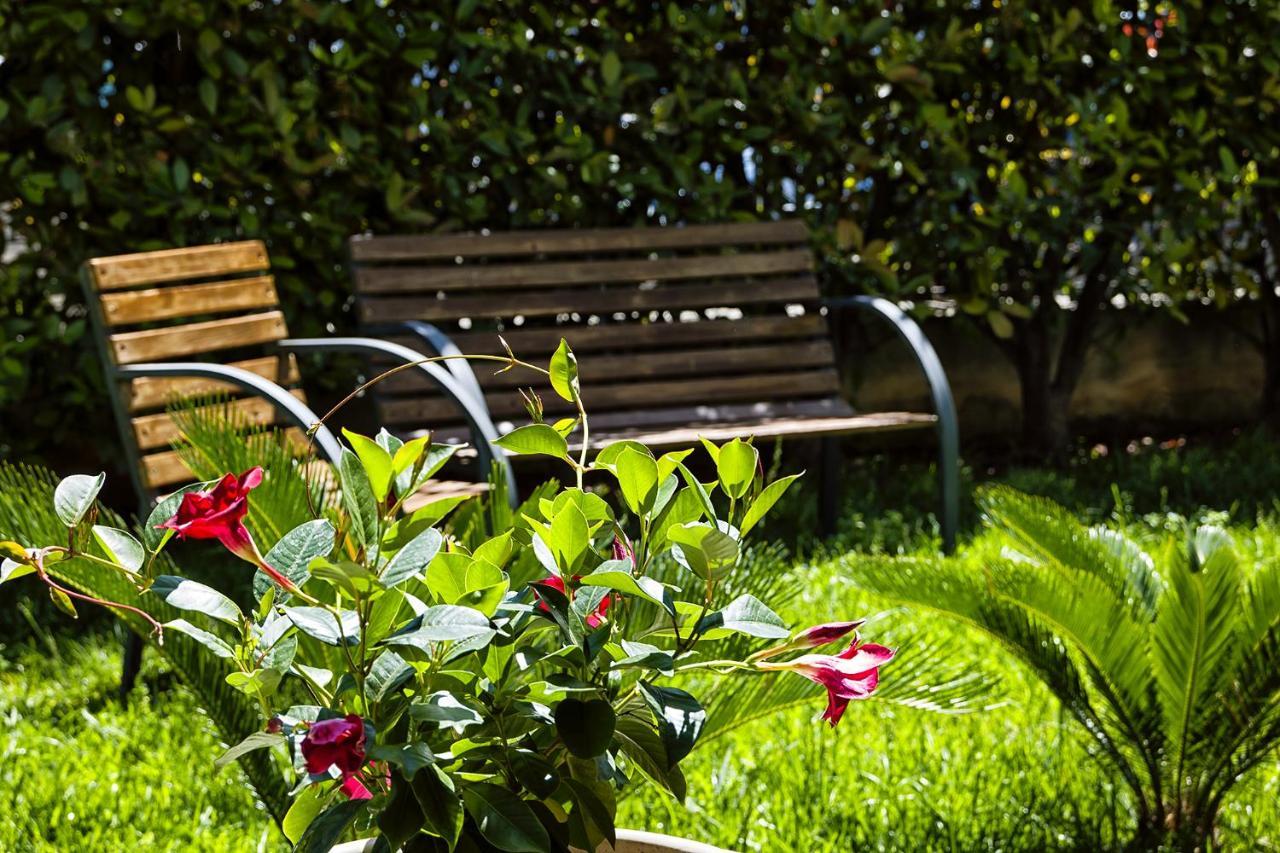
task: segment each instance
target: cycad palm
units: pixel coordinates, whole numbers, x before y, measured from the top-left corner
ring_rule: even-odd
[[[977,548],[971,556],[949,560],[848,558],[850,574],[862,588],[959,617],[989,633],[1033,669],[1099,747],[1099,752],[1130,788],[1136,805],[1136,846],[1169,844],[1186,849],[1202,849],[1211,841],[1222,800],[1247,772],[1270,756],[1280,740],[1280,563],[1246,564],[1224,530],[1207,526],[1164,542],[1152,554],[1116,531],[1085,527],[1054,503],[997,487],[979,495],[989,523],[999,531],[1000,548]]]

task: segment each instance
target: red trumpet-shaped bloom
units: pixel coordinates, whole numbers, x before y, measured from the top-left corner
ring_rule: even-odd
[[[800,632],[790,644],[799,647],[811,648],[825,645],[840,639],[863,624],[864,620],[826,623],[810,627]]]
[[[229,472],[210,490],[184,493],[176,514],[158,527],[175,531],[181,539],[216,539],[233,554],[259,568],[284,589],[292,591],[296,587],[291,581],[268,564],[259,552],[243,521],[248,509],[248,493],[262,482],[264,470],[260,467],[254,467],[238,476]]]
[[[366,737],[364,721],[359,715],[350,714],[345,717],[318,721],[312,724],[302,742],[301,749],[308,772],[314,774],[327,774],[335,766],[341,775],[343,792],[351,799],[370,799],[372,795],[356,776],[366,762]]]
[[[603,624],[607,618],[606,614],[611,604],[612,596],[606,595],[600,602],[593,613],[586,618],[586,625],[593,630]],[[560,577],[554,575],[535,582],[539,585],[554,589],[572,599],[571,593],[567,591],[565,581]],[[545,603],[539,602],[538,607],[542,612],[550,612],[550,608]],[[582,577],[579,575],[572,578],[575,583]]]
[[[828,706],[822,717],[834,727],[838,724],[850,701],[869,698],[878,686],[879,668],[894,657],[894,650],[874,643],[861,644],[855,639],[846,650],[836,655],[808,654],[786,662],[761,661],[756,665],[762,669],[792,671],[825,687],[828,692]]]

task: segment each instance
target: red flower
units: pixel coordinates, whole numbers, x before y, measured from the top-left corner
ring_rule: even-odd
[[[233,554],[263,570],[272,580],[286,590],[292,591],[297,588],[290,580],[270,566],[260,554],[243,522],[248,510],[248,493],[262,482],[264,470],[260,467],[253,467],[239,476],[227,473],[212,490],[187,492],[184,496],[175,515],[158,527],[173,530],[183,539],[216,539]]]
[[[312,724],[302,742],[301,748],[307,771],[313,774],[327,774],[333,766],[338,769],[343,780],[342,789],[351,799],[369,799],[372,795],[355,776],[366,763],[366,738],[364,720],[358,715],[350,714],[345,717],[318,721]]]
[[[606,614],[611,604],[612,595],[606,595],[600,602],[594,613],[587,617],[586,623],[589,628],[594,629],[603,624],[606,618]],[[554,589],[572,599],[572,594],[566,591],[565,581],[560,577],[554,575],[536,582],[537,584]],[[541,611],[550,613],[550,608],[543,602],[539,602],[538,606]],[[581,575],[575,575],[572,580],[576,583],[581,579]]]
[[[623,560],[631,562],[633,567],[635,562],[634,551],[629,542],[622,535],[618,534],[613,541],[612,548],[612,555],[614,560]]]
[[[894,650],[878,644],[861,644],[855,639],[844,652],[837,655],[804,655],[791,661],[781,662],[762,661],[756,664],[762,669],[793,671],[825,687],[828,692],[828,706],[822,718],[829,721],[833,727],[837,725],[851,700],[868,698],[878,686],[878,668],[894,657]]]

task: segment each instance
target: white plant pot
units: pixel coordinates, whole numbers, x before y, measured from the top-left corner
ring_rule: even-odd
[[[617,844],[613,849],[613,853],[733,853],[725,849],[697,842],[656,833],[634,830],[618,829],[617,834]],[[367,853],[372,850],[373,840],[361,840],[341,844],[331,848],[330,853]],[[610,853],[607,849],[602,847],[597,853]]]

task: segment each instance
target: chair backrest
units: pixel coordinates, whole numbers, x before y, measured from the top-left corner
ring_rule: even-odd
[[[272,345],[289,334],[278,301],[265,244],[257,240],[96,258],[86,261],[83,278],[94,331],[100,343],[123,441],[133,464],[135,481],[141,494],[152,494],[191,479],[191,473],[170,446],[179,433],[174,422],[164,409],[175,397],[225,393],[238,416],[253,424],[275,424],[278,411],[266,400],[245,396],[233,386],[206,378],[142,378],[120,381],[115,366],[178,361],[205,361],[240,367],[295,390],[300,377],[294,356],[278,354]]]
[[[844,412],[826,320],[818,310],[819,293],[805,227],[795,220],[763,223],[411,236],[356,236],[349,242],[360,322],[373,325],[414,319],[428,321],[450,335],[465,353],[500,353],[499,331],[520,357],[543,364],[563,335],[580,358],[585,401],[594,424],[643,426],[732,419],[804,410],[807,405],[835,415]],[[379,385],[379,413],[385,426],[402,429],[450,427],[458,421],[453,407],[422,380],[406,373]],[[515,387],[537,383],[536,378],[513,371],[498,375],[478,364],[475,369],[495,420],[519,419],[523,406]],[[566,403],[544,394],[549,415],[568,411]]]

